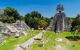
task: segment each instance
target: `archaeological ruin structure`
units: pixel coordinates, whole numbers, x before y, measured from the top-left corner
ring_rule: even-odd
[[[53,18],[52,22],[51,22],[49,27],[47,28],[49,28],[53,31],[58,32],[56,33],[61,33],[65,31],[68,31],[69,29],[69,24],[67,20],[67,18],[64,12],[64,8],[62,4],[59,4],[58,6],[57,4],[56,13]]]

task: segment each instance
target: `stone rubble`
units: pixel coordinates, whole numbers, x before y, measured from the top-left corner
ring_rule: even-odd
[[[25,35],[29,33],[27,30],[30,30],[30,27],[27,25],[26,24],[24,21],[18,21],[20,20],[16,21],[16,23],[10,23],[12,24],[8,23],[4,23],[0,22],[0,42],[3,38],[4,39],[5,36],[18,36]]]
[[[39,38],[39,39],[43,36],[43,32],[45,33],[47,31],[44,31],[40,32],[39,34],[32,38],[28,40],[13,50],[27,50],[32,44],[35,40],[35,38]]]

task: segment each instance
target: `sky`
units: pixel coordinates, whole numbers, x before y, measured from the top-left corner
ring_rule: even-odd
[[[16,9],[17,9],[20,14],[20,15],[24,16],[26,14],[31,12],[32,11],[37,11],[42,14],[42,16],[46,17],[50,17],[54,16],[56,12],[56,8],[58,4],[63,4],[64,8],[64,11],[67,17],[76,17],[78,13],[79,15],[80,11],[80,0],[0,0],[0,9],[4,9],[6,7],[12,7]]]

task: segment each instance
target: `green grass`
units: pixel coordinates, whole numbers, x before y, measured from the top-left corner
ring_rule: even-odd
[[[55,41],[55,37],[56,37],[54,32],[48,31],[43,35],[43,36],[42,40],[38,41],[37,41],[32,44],[32,48],[31,46],[28,50],[54,50],[54,47],[55,43],[54,45]],[[43,42],[41,41],[44,41],[46,38],[47,38],[48,38],[48,42],[45,43],[43,47],[38,46]]]
[[[55,32],[49,31],[47,31],[44,35],[42,39],[43,40],[38,41],[35,41],[32,45],[28,50],[55,50],[55,46],[58,44],[64,47],[68,50],[80,50],[80,41],[71,41],[65,38],[67,36],[72,36],[74,35],[70,32],[65,32],[61,34],[58,34],[60,35],[53,33]],[[38,45],[42,43],[42,41],[44,41],[46,38],[47,36],[49,39],[47,43],[46,41],[46,45],[45,43],[43,47],[41,47]],[[64,39],[63,42],[57,42],[56,43],[55,38],[60,38]],[[75,45],[75,46],[74,47],[74,45]]]
[[[64,42],[63,44],[67,47],[68,50],[80,50],[80,40],[76,41],[72,41],[67,39],[67,40],[64,41],[69,41],[69,44],[67,46]],[[65,33],[61,34],[61,37],[64,38],[68,36],[75,36],[70,32],[63,32]],[[78,35],[80,35],[79,33]]]
[[[40,30],[36,30],[31,34],[27,34],[29,35],[22,36],[19,38],[9,37],[4,40],[5,41],[7,42],[5,43],[3,44],[5,45],[0,46],[0,50],[13,50],[17,45],[22,43],[29,39],[30,38],[36,35],[40,32]]]
[[[57,44],[58,44],[67,48],[67,50],[80,50],[80,41],[71,41],[65,38],[67,36],[72,36],[74,35],[70,32],[65,32],[61,34],[55,34],[54,32],[50,31],[46,31],[46,32],[43,36],[41,40],[37,41],[36,40],[28,50],[55,50],[56,43]],[[20,37],[22,38],[18,38],[10,37],[5,39],[6,41],[6,43],[4,45],[0,46],[0,50],[13,50],[16,46],[16,45],[20,44],[24,42],[30,38],[36,35],[40,32],[40,30],[36,30],[31,34],[29,34],[25,36]],[[64,39],[63,42],[58,43],[58,42],[55,41],[55,38],[60,38]],[[45,46],[41,47],[38,45],[42,44],[43,40],[44,42],[47,37],[48,39],[48,41],[43,45]],[[67,42],[68,42],[68,43],[67,44]]]
[[[68,39],[65,39],[64,38],[68,36],[75,36],[70,32],[64,32],[63,34],[57,35],[59,37],[64,39],[64,41],[65,42],[60,43],[60,45],[62,45],[66,47],[67,49],[68,50],[80,50],[80,40],[76,41],[72,41]],[[65,44],[68,42],[70,44]],[[78,35],[80,35],[79,33]]]
[[[62,39],[63,38],[67,36],[72,36],[71,32],[65,32],[61,34]]]
[[[67,46],[69,49],[70,50],[80,50],[80,41],[71,41],[71,45]]]

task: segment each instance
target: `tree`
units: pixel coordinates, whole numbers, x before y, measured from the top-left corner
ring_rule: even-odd
[[[76,18],[74,20],[71,25],[72,25],[71,31],[72,29],[73,38],[74,40],[78,40],[77,36],[78,37],[80,37],[76,35],[80,34],[80,15],[78,14]]]
[[[45,20],[41,20],[39,21],[40,27],[41,28],[46,28],[48,24]]]
[[[0,14],[0,21],[2,21],[4,15],[2,14]]]
[[[50,18],[45,18],[44,19],[47,23],[47,25],[48,27],[52,19]]]
[[[73,30],[74,27],[78,25],[80,25],[80,15],[78,14],[76,18],[74,20],[71,25],[72,25],[71,31],[72,30]]]
[[[32,11],[31,13],[31,17],[34,18],[34,17],[41,18],[42,17],[40,13],[37,11]]]
[[[75,26],[73,30],[77,33],[79,33],[80,31],[80,25],[76,25],[78,26]]]
[[[80,15],[79,13],[75,19],[76,21],[80,21]]]
[[[80,34],[80,25],[78,25],[74,27],[73,30],[72,35],[73,33],[73,40],[78,40],[80,38],[78,38]]]
[[[7,21],[8,17],[10,21],[10,18],[14,18],[13,21],[15,21],[19,19],[19,13],[18,12],[15,8],[7,7],[4,9],[4,14],[6,18]]]
[[[24,17],[23,16],[19,16],[19,20],[24,21]]]
[[[31,20],[32,20],[31,14],[29,13],[27,13],[24,18],[24,19],[26,23],[26,24],[30,26],[32,22]]]
[[[46,23],[50,21],[48,19],[43,17],[40,13],[36,11],[32,11],[31,13],[27,13],[25,16],[25,20],[26,24],[32,28],[37,29],[41,27],[43,27],[43,28],[48,26],[48,23]]]
[[[11,16],[7,18],[7,23],[14,23],[15,21],[13,16]]]
[[[74,18],[68,17],[67,18],[68,22],[71,24],[74,20]]]
[[[31,28],[38,29],[39,25],[39,19],[41,18],[41,14],[40,13],[36,11],[32,11],[31,13],[27,13],[25,16],[25,20],[26,24],[30,26]]]

